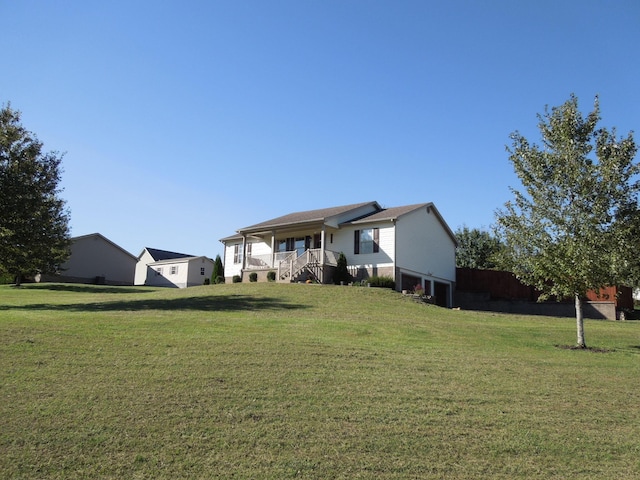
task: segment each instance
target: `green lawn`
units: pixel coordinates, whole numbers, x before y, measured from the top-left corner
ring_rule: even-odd
[[[182,290],[49,284],[0,287],[0,478],[72,479],[77,478],[149,479],[202,478],[376,478],[505,478],[622,479],[640,477],[640,322],[585,321],[587,343],[606,352],[566,350],[555,346],[575,343],[575,320],[446,310],[413,302],[394,291],[370,288],[259,283],[207,286]]]

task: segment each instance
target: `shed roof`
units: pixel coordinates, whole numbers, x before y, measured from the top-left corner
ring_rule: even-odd
[[[146,249],[155,261],[191,257],[195,257],[192,255],[179,253],[163,250],[146,247]]]
[[[208,257],[204,256],[185,256],[183,257],[176,257],[158,260],[148,264],[149,265],[161,265],[175,263],[188,263],[197,260],[202,259],[209,262],[213,263],[214,261]]]

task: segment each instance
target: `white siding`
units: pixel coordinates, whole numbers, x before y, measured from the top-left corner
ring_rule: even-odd
[[[334,243],[327,246],[327,249],[344,253],[348,264],[351,269],[366,268],[371,270],[382,267],[393,267],[395,254],[394,247],[394,226],[390,221],[378,223],[364,224],[356,226],[345,227],[338,232],[334,233]],[[368,228],[379,228],[379,252],[366,254],[354,254],[354,231]]]
[[[238,244],[242,247],[242,240],[235,242],[225,244],[224,259],[224,267],[225,277],[229,279],[236,275],[241,275],[242,263],[234,264],[234,245]]]
[[[152,274],[148,265],[149,264],[155,261],[149,252],[145,248],[138,258],[138,261],[135,268],[135,274],[134,285],[144,285],[147,281],[148,276],[150,277]]]
[[[396,225],[396,237],[397,267],[425,275],[442,281],[455,282],[455,243],[432,210],[429,214],[426,208],[421,208],[398,218]]]
[[[198,257],[189,257],[159,261],[156,262],[146,249],[140,255],[136,268],[135,285],[141,285],[174,287],[183,288],[191,286],[203,285],[205,278],[212,278],[214,261],[204,256]],[[205,274],[201,276],[201,268],[205,267]],[[157,271],[161,269],[161,273]]]
[[[206,278],[210,278],[213,271],[213,261],[205,257],[189,257],[187,258],[168,260],[152,263],[149,266],[150,273],[147,279],[147,285],[183,288],[195,286],[203,285]],[[205,272],[202,276],[201,269],[205,267]],[[161,274],[157,273],[160,268],[162,270]]]
[[[169,260],[161,262],[153,263],[149,265],[149,274],[147,278],[146,285],[152,286],[175,287],[183,288],[187,286],[188,270],[188,262],[180,259],[176,259],[172,261]],[[160,268],[162,270],[161,274],[157,273]]]
[[[262,255],[268,255],[272,253],[270,243],[266,243],[271,241],[271,236],[265,241],[248,240],[248,243],[251,243],[252,253],[253,256]]]
[[[191,260],[188,265],[187,287],[203,285],[206,278],[211,279],[214,263],[212,260],[205,257],[200,257]],[[204,276],[201,272],[204,267]]]

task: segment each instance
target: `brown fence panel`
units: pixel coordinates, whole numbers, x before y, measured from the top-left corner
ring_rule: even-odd
[[[457,268],[456,287],[458,291],[477,292],[489,292],[491,299],[512,299],[532,301],[537,300],[538,294],[534,288],[523,284],[510,272],[494,270],[486,270],[467,268]]]
[[[464,268],[456,268],[456,290],[463,292],[481,292],[490,294],[491,299],[537,301],[540,292],[534,288],[523,284],[510,272],[505,271]],[[634,308],[632,293],[632,289],[628,287],[618,287],[613,286],[604,288],[597,292],[591,291],[587,293],[587,300],[598,302],[614,302],[617,308],[630,309]]]
[[[614,286],[610,286],[599,290],[600,291],[591,291],[587,293],[587,299],[590,301],[611,301],[615,303],[617,308],[634,310],[634,306],[633,301],[632,288],[621,286],[616,287]]]

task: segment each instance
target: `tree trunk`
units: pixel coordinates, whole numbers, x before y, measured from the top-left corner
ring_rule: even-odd
[[[21,274],[17,274],[15,277],[15,285],[16,287],[20,287],[21,285]]]
[[[575,297],[576,322],[577,328],[577,347],[582,348],[586,348],[586,344],[584,338],[584,327],[583,316],[582,301],[580,295],[576,294]]]

